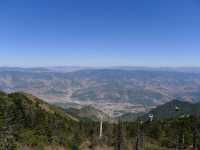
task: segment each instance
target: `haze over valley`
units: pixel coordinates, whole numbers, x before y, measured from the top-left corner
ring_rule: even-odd
[[[126,113],[130,113],[144,112],[148,111],[152,108],[170,101],[174,99],[191,102],[196,102],[200,101],[200,77],[199,68],[159,68],[137,67],[124,67],[102,68],[78,67],[58,67],[24,68],[10,68],[2,67],[0,70],[0,90],[7,92],[12,92],[21,91],[30,93],[41,98],[50,103],[73,103],[75,108],[90,105],[112,116],[118,116]]]

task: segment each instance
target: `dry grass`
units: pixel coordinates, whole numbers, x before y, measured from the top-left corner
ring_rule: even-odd
[[[62,146],[56,146],[48,145],[50,146],[46,146],[43,150],[69,150],[69,149]],[[38,150],[38,148],[36,148],[29,146],[24,146],[19,150]]]

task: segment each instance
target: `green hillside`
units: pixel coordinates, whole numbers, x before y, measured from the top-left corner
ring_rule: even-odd
[[[177,100],[173,100],[152,110],[147,114],[143,117],[148,118],[148,114],[152,114],[154,115],[154,119],[158,120],[159,119],[165,119],[181,117],[192,116],[200,116],[200,103],[193,103],[185,102]],[[178,110],[175,109],[178,108]]]
[[[58,145],[66,147],[72,147],[74,144],[76,130],[75,129],[77,125],[78,120],[71,116],[66,114],[61,110],[42,101],[34,97],[34,96],[21,93],[6,94],[1,92],[0,95],[0,130],[1,134],[0,141],[0,149],[4,150],[7,149],[9,150],[20,149],[24,146],[37,147],[38,149],[43,147],[46,145]]]

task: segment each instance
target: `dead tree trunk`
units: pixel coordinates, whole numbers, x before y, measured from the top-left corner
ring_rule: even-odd
[[[197,133],[196,128],[195,126],[192,130],[193,140],[193,149],[196,150],[197,146],[196,144],[198,143],[196,143],[197,139]]]
[[[117,129],[117,139],[116,146],[116,150],[122,150],[122,131],[121,122],[119,119]]]
[[[137,150],[139,150],[139,137],[137,135],[136,139],[136,143],[135,148]]]

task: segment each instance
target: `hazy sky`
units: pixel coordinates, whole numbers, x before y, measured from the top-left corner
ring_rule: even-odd
[[[0,0],[0,66],[54,66],[63,65],[100,66],[120,66],[124,65],[145,66],[200,66],[200,0]]]

